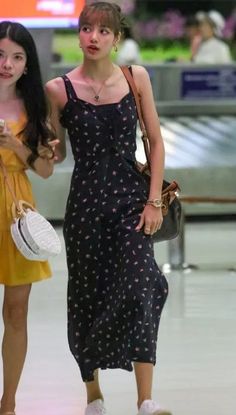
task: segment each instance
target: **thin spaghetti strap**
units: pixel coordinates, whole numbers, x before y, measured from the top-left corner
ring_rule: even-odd
[[[62,78],[64,82],[67,95],[68,100],[77,100],[78,98],[73,86],[70,80],[67,76],[68,75],[63,75]]]

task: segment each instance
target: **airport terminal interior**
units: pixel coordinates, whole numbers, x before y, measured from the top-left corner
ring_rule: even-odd
[[[185,221],[181,234],[175,241],[155,244],[155,259],[166,274],[169,284],[169,296],[161,319],[154,379],[153,398],[157,400],[174,415],[235,415],[236,359],[236,203],[183,203]],[[177,180],[181,188],[181,196],[208,196],[229,198],[236,197],[236,183],[235,99],[184,100],[174,86],[179,85],[181,77],[180,70],[176,65],[174,74],[170,65],[162,66],[149,71],[153,76],[152,81],[161,96],[161,85],[165,94],[157,103],[166,150],[166,179]],[[81,381],[78,368],[69,350],[67,342],[66,305],[67,277],[64,244],[62,254],[52,260],[53,278],[46,282],[34,284],[32,292],[29,313],[29,350],[17,398],[17,415],[83,415],[86,404],[85,388]],[[68,143],[68,157],[61,165],[57,165],[53,176],[44,181],[31,174],[39,211],[55,222],[63,245],[62,223],[73,164],[73,157]],[[134,374],[115,369],[101,372],[101,382],[107,407],[107,415],[137,415]],[[223,84],[223,92],[232,90],[225,87],[225,82],[235,82],[235,66],[226,70],[217,69]],[[137,140],[137,159],[143,160],[142,142]],[[166,79],[158,80],[158,76],[170,76]]]
[[[163,242],[155,245],[156,260],[166,273],[169,284],[169,295],[161,320],[154,379],[153,396],[174,415],[235,415],[236,365],[236,300],[236,233],[235,204],[203,204],[183,204],[186,220],[179,238],[170,242]],[[66,307],[67,273],[61,221],[68,191],[73,159],[68,144],[68,156],[62,165],[56,166],[55,174],[41,185],[36,178],[34,184],[41,211],[46,212],[50,218],[54,217],[63,247],[62,255],[52,260],[53,278],[45,282],[34,284],[31,296],[29,315],[29,351],[18,394],[16,415],[83,415],[86,404],[85,388],[80,378],[79,370],[68,348],[66,326]],[[231,196],[235,195],[235,146],[234,133],[236,124],[233,117],[222,116],[214,119],[207,117],[161,117],[162,133],[166,144],[167,160],[166,174],[169,178],[178,180],[184,194],[209,194],[209,188],[212,194]],[[101,380],[107,407],[108,415],[137,415],[134,374],[115,369],[101,372]],[[143,161],[142,142],[137,140],[137,157]],[[204,140],[199,132],[204,131]]]
[[[235,254],[236,222],[228,221],[186,224],[185,251],[186,270],[174,270],[166,274],[169,284],[169,296],[161,319],[154,380],[153,397],[161,402],[162,406],[171,410],[173,415],[235,415],[236,365],[235,353],[236,349],[236,265]],[[62,255],[52,260],[53,278],[42,283],[36,283],[33,287],[30,303],[29,318],[29,350],[18,394],[16,415],[83,415],[86,402],[85,388],[80,379],[79,371],[68,347],[66,333],[66,300],[67,276],[64,247]],[[101,382],[107,404],[108,415],[136,415],[136,391],[133,373],[117,370],[109,370],[101,372]],[[168,242],[155,245],[155,254],[160,267],[168,263]],[[63,244],[61,227],[57,228]]]
[[[169,295],[161,317],[157,349],[157,362],[154,369],[153,398],[174,415],[236,415],[236,123],[235,110],[236,88],[236,62],[223,65],[194,64],[181,59],[174,62],[169,59],[157,63],[151,62],[144,65],[150,76],[166,151],[165,179],[177,181],[181,189],[180,197],[185,197],[180,234],[176,239],[155,244],[154,248],[156,261],[165,274],[169,284]],[[16,415],[85,415],[86,393],[80,375],[79,369],[69,349],[67,338],[67,270],[62,225],[74,162],[69,142],[67,138],[67,157],[63,163],[55,166],[54,174],[45,181],[29,171],[39,212],[52,221],[60,237],[62,245],[62,253],[50,261],[53,273],[50,279],[33,285],[30,298],[28,326],[28,354],[17,394]],[[135,373],[115,369],[101,371],[100,378],[108,415],[137,415]],[[48,18],[41,18],[35,22],[27,20],[37,45],[44,82],[66,73],[74,67],[64,62],[52,62],[52,45],[54,30],[58,25],[53,16],[50,27]],[[22,16],[31,3],[40,3],[41,8],[71,7],[72,1],[1,0],[1,11],[11,8],[11,18]],[[137,135],[137,160],[145,161],[139,129]],[[203,3],[187,0],[187,12],[191,11],[190,3],[201,10]],[[236,11],[233,12],[228,29],[236,27]],[[60,27],[66,28],[71,20],[64,19],[60,12]],[[227,9],[235,9],[235,1],[222,1]],[[174,20],[170,20],[164,29],[173,32]],[[201,202],[189,203],[192,197],[202,198]],[[210,0],[211,8],[221,2]],[[232,42],[236,50],[236,30]],[[175,19],[177,23],[181,21],[181,15],[176,15]],[[0,333],[3,333],[3,324],[0,318]],[[155,27],[155,21],[150,20],[150,28]],[[1,286],[0,299],[2,305],[3,290]],[[2,376],[0,376],[0,388],[2,392]],[[83,1],[77,0],[76,5],[82,5]],[[75,12],[77,26],[78,8]],[[0,370],[2,374],[2,364],[0,358]],[[148,3],[144,0],[136,3]]]

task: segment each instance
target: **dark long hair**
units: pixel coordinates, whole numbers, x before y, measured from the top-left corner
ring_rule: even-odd
[[[30,33],[24,26],[19,23],[7,21],[2,21],[0,24],[0,39],[7,38],[21,46],[24,50],[27,56],[26,67],[26,71],[17,82],[16,87],[19,95],[23,101],[27,117],[27,122],[20,134],[24,134],[25,142],[33,152],[37,154],[37,148],[39,143],[47,147],[49,147],[47,143],[49,139],[54,138],[54,134],[47,125],[48,113],[48,108],[43,86],[40,69],[38,55],[34,41]]]

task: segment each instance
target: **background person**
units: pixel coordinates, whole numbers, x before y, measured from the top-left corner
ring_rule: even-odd
[[[190,51],[191,56],[190,59],[193,60],[198,50],[201,43],[202,38],[201,37],[199,25],[199,20],[194,16],[189,16],[186,21],[185,24],[185,34],[187,38],[189,43]]]
[[[229,46],[224,42],[220,39],[225,23],[223,16],[218,12],[213,10],[208,13],[198,13],[197,17],[200,23],[200,32],[202,39],[202,41],[192,61],[196,63],[207,64],[224,64],[231,63],[232,59]]]
[[[119,65],[126,65],[137,64],[141,62],[140,48],[138,43],[134,38],[132,34],[131,28],[125,26],[122,33],[121,42],[118,47],[116,59],[116,63]]]

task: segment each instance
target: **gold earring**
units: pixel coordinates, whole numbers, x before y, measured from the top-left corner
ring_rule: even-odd
[[[114,51],[117,52],[118,50],[118,48],[116,44],[114,46]]]

